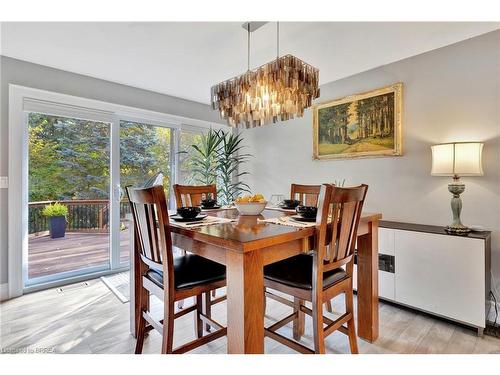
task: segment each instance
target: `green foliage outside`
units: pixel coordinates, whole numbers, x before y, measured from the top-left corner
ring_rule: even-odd
[[[63,216],[67,218],[68,214],[68,208],[64,205],[57,202],[51,205],[46,205],[43,210],[42,213],[44,216],[49,217]]]
[[[110,169],[110,124],[32,113],[29,117],[29,201],[67,200],[74,199],[109,199]],[[170,167],[169,159],[171,135],[170,129],[131,122],[120,122],[120,165],[121,183],[123,187],[135,184],[160,171],[165,175],[164,185],[168,194]]]
[[[120,127],[120,185],[124,187],[141,183],[148,178],[160,172],[164,175],[163,184],[168,199],[170,191],[170,159],[171,137],[171,130],[167,128],[132,122],[121,122]]]
[[[32,113],[29,117],[29,201],[38,201],[76,199],[103,199],[109,197],[109,139],[110,131],[109,124]]]

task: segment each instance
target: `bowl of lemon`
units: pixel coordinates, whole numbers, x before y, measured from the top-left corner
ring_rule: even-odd
[[[258,215],[265,209],[267,202],[262,194],[256,194],[254,195],[245,195],[236,199],[234,203],[240,215]]]

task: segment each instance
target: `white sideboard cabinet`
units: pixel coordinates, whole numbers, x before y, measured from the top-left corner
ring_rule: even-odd
[[[449,235],[445,232],[444,227],[386,221],[381,221],[379,231],[379,297],[400,304],[468,325],[477,329],[480,336],[486,325],[486,318],[489,308],[488,295],[490,291],[490,281],[491,235],[489,231],[473,232],[466,236]],[[355,266],[354,284],[357,278]]]

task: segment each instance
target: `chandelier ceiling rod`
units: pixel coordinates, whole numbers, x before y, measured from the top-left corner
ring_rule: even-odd
[[[250,71],[250,21],[247,25],[247,71]]]
[[[279,59],[279,21],[277,21],[277,59]]]

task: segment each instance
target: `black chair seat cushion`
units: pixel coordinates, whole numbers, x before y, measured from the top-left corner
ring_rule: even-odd
[[[306,254],[302,254],[268,265],[264,267],[264,277],[269,280],[277,282],[289,286],[303,289],[312,290],[313,256]],[[323,282],[323,289],[327,288],[348,276],[342,268],[338,268],[324,273]]]
[[[225,266],[194,254],[187,253],[186,255],[178,256],[174,256],[174,283],[176,289],[192,288],[201,285],[222,280],[224,280],[226,276],[226,270]],[[163,288],[163,271],[150,269],[145,276],[159,286]]]

